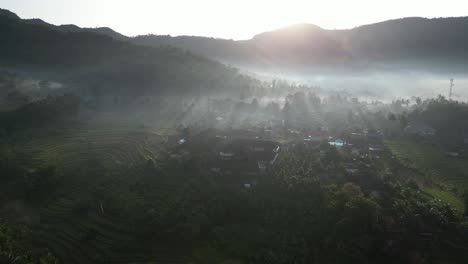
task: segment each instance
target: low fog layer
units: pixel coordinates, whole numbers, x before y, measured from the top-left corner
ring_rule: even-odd
[[[365,70],[353,71],[352,68],[340,69],[328,69],[326,70],[318,68],[311,70],[293,71],[295,70],[276,70],[272,69],[268,70],[256,68],[251,68],[243,72],[256,78],[269,81],[276,79],[282,79],[291,81],[291,82],[319,88],[323,92],[339,92],[349,97],[356,97],[360,99],[369,101],[376,100],[387,102],[398,99],[415,97],[419,97],[424,99],[437,97],[439,95],[449,98],[450,81],[453,77],[455,86],[453,88],[452,99],[465,102],[468,98],[468,75],[460,73],[437,73],[425,71],[411,70],[406,69],[402,70],[390,69],[392,70]]]

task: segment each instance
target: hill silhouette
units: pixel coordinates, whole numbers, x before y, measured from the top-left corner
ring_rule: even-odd
[[[159,47],[171,46],[237,66],[271,67],[296,69],[323,67],[335,67],[355,69],[362,68],[368,69],[393,66],[398,67],[430,69],[464,71],[464,62],[468,57],[468,53],[465,48],[468,44],[468,17],[437,18],[431,19],[416,17],[409,17],[360,26],[352,29],[340,30],[327,30],[311,24],[299,24],[259,34],[248,40],[232,40],[206,37],[194,36],[145,35],[133,37],[127,37],[109,28],[83,28],[73,25],[65,25],[57,26],[49,24],[39,19],[21,20],[26,23],[36,25],[42,25],[61,32],[89,32],[107,36],[114,39],[144,46]],[[16,14],[3,10],[0,15],[18,20],[20,19]]]
[[[81,29],[73,25],[59,26],[53,26],[39,19],[23,20],[9,11],[4,10],[0,12],[0,33],[2,40],[0,44],[0,66],[17,69],[26,69],[32,72],[47,72],[53,80],[59,78],[63,81],[98,89],[102,94],[110,90],[127,94],[140,94],[156,92],[190,92],[202,89],[228,89],[231,82],[241,77],[236,70],[227,67],[220,63],[198,55],[172,47],[144,47],[110,37],[114,31],[105,28],[93,29]]]
[[[150,35],[136,37],[132,41],[136,43],[151,46],[158,46],[168,44],[223,61],[241,65],[254,63],[254,66],[283,66],[287,67],[342,66],[368,66],[375,67],[380,64],[392,63],[403,64],[409,63],[417,67],[440,66],[461,67],[468,55],[465,47],[468,45],[468,17],[430,19],[414,17],[393,20],[362,26],[347,30],[327,30],[311,24],[299,24],[277,30],[259,34],[248,40],[238,41],[184,36],[176,37]]]

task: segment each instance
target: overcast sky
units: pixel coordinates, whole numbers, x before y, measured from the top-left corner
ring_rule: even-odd
[[[351,1],[324,0],[320,1],[310,0],[195,0],[123,0],[0,0],[0,8],[8,9],[16,13],[23,18],[40,18],[52,24],[75,24],[82,27],[93,27],[106,26],[129,36],[146,34],[194,35],[238,39],[247,39],[258,33],[298,23],[311,23],[329,29],[343,29],[390,19],[412,16],[434,17],[463,16],[468,15],[468,1],[458,0],[431,1],[427,0],[376,0],[370,1],[359,0]]]

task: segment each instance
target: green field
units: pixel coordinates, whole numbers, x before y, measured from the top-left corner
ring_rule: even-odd
[[[409,167],[414,169],[428,177],[434,181],[448,187],[454,187],[460,190],[468,189],[468,159],[464,158],[456,158],[448,157],[445,152],[430,144],[407,140],[387,140],[386,143],[392,153],[404,164]],[[428,187],[422,189],[436,198],[450,203],[457,208],[463,208],[463,203],[452,192]]]
[[[52,165],[56,167],[59,185],[57,193],[51,198],[38,204],[34,210],[40,220],[33,223],[32,241],[40,247],[47,247],[65,263],[186,263],[186,258],[182,245],[174,245],[168,240],[141,240],[143,227],[139,225],[144,217],[150,217],[154,223],[169,210],[177,198],[180,191],[184,186],[184,181],[163,175],[153,175],[144,170],[149,159],[158,165],[161,152],[167,144],[164,130],[158,131],[133,127],[96,127],[87,129],[83,128],[61,130],[26,140],[22,139],[19,143],[9,146],[26,157],[33,157],[24,160],[24,164],[32,169],[45,165]]]
[[[422,190],[435,198],[448,203],[452,205],[454,207],[461,212],[465,211],[464,210],[464,205],[462,201],[453,193],[452,192],[434,188],[426,187],[422,187]]]
[[[441,150],[430,144],[424,144],[412,141],[404,140],[389,140],[386,143],[395,156],[407,165],[414,168],[435,180],[449,184],[459,188],[468,188],[468,158],[453,158],[449,157]]]

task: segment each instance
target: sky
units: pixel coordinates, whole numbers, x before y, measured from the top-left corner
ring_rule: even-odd
[[[289,25],[301,23],[311,23],[327,29],[345,29],[395,18],[419,16],[432,18],[436,17],[463,16],[468,16],[468,0],[446,0],[442,1],[416,0],[323,0],[319,1],[309,0],[155,0],[0,0],[0,8],[7,9],[18,14],[21,18],[40,18],[52,24],[75,24],[82,27],[110,27],[119,32],[129,36],[150,34],[173,35],[192,35],[234,39],[248,39],[259,33],[284,27]]]

